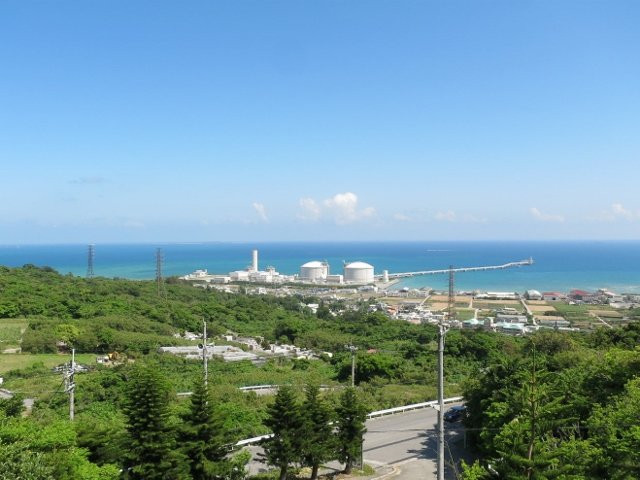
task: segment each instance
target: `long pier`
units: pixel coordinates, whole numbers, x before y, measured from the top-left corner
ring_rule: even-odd
[[[375,279],[384,279],[382,278],[394,279],[418,276],[427,275],[448,274],[451,270],[456,273],[461,272],[486,271],[491,270],[498,270],[531,265],[534,263],[533,258],[528,258],[530,259],[519,261],[511,262],[500,265],[481,266],[471,267],[465,267],[449,269],[428,270],[412,272],[392,273],[387,273],[380,275],[375,275]]]

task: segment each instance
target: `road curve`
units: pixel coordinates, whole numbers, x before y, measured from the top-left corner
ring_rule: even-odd
[[[367,430],[364,443],[364,461],[374,466],[389,465],[395,467],[393,478],[401,480],[408,479],[436,479],[437,411],[431,407],[372,419],[367,421]],[[460,423],[446,424],[446,444],[445,453],[447,463],[457,463],[465,454],[463,447],[463,430]],[[249,470],[253,475],[268,468],[258,460],[259,447],[250,447],[253,458]],[[454,469],[447,466],[447,478],[455,479]],[[338,470],[342,467],[336,462],[332,462],[328,467]],[[449,409],[454,403],[444,407]]]

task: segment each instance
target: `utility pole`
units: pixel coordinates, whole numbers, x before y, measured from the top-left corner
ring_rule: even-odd
[[[345,348],[351,352],[351,386],[354,387],[355,385],[355,364],[357,347],[352,345],[345,345]]]
[[[69,415],[70,421],[74,421],[74,412],[75,404],[74,406],[75,396],[75,382],[74,378],[75,370],[75,350],[73,347],[72,352],[72,357],[69,371],[65,377],[65,381],[66,391],[69,395]]]
[[[204,377],[204,381],[205,387],[208,383],[208,361],[207,338],[207,328],[206,321],[203,317],[203,355]]]
[[[441,318],[438,327],[438,387],[438,430],[437,453],[437,480],[444,480],[444,393],[444,339],[446,331],[442,317]]]

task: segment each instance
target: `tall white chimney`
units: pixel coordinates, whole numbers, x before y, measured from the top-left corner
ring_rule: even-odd
[[[253,249],[252,254],[252,271],[257,272],[258,270],[258,251],[257,249]]]

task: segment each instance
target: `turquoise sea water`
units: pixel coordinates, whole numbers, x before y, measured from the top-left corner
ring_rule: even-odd
[[[155,251],[159,246],[164,252],[164,275],[182,275],[203,267],[214,273],[223,273],[244,268],[250,264],[252,248],[258,248],[260,253],[260,269],[272,264],[281,273],[297,273],[301,264],[311,260],[329,260],[332,273],[341,273],[343,261],[363,260],[374,265],[376,273],[381,273],[383,269],[396,272],[446,268],[450,265],[461,267],[499,264],[533,257],[536,263],[531,266],[497,271],[461,273],[456,276],[456,289],[469,289],[522,291],[529,289],[566,291],[573,288],[592,289],[606,287],[618,292],[640,292],[640,241],[614,242],[382,242],[358,243],[274,243],[110,244],[95,244],[94,274],[101,276],[140,279],[154,278],[155,272]],[[19,266],[29,263],[41,266],[47,265],[63,273],[86,275],[87,245],[30,245],[16,246],[0,246],[0,265]],[[417,277],[403,280],[402,284],[411,287],[429,286],[439,289],[446,288],[447,280],[445,275]]]

